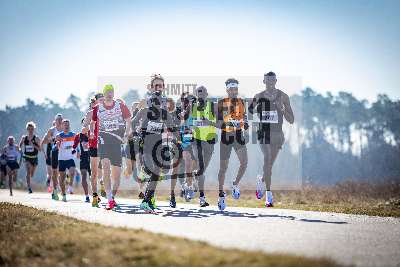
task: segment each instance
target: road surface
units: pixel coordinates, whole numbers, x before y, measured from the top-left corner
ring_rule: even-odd
[[[30,195],[25,192],[15,191],[14,196],[10,197],[7,190],[0,190],[0,201],[12,202],[50,211],[90,222],[100,223],[105,225],[144,229],[148,231],[203,241],[220,247],[288,253],[312,257],[325,257],[330,258],[340,263],[361,266],[400,266],[400,218],[393,218],[306,211],[279,209],[269,209],[229,207],[222,213],[214,206],[206,208],[200,208],[194,204],[178,204],[176,209],[169,208],[168,203],[159,201],[160,215],[144,214],[139,208],[140,201],[129,199],[117,199],[119,207],[116,211],[107,211],[103,208],[92,208],[90,204],[83,202],[83,196],[69,194],[67,203],[50,200],[50,194],[44,193],[34,193]]]

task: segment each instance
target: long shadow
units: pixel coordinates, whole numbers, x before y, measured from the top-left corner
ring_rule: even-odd
[[[323,220],[311,219],[301,219],[298,221],[306,222],[317,223],[321,223],[336,224],[347,224],[347,222],[337,221],[327,221]]]
[[[252,219],[259,218],[275,218],[294,221],[297,220],[302,222],[313,223],[345,224],[348,222],[336,221],[329,221],[314,219],[298,219],[294,216],[290,216],[273,214],[258,214],[245,212],[241,212],[227,211],[221,212],[216,210],[204,209],[198,209],[192,208],[188,209],[182,208],[177,208],[173,209],[168,206],[163,205],[158,207],[163,209],[159,209],[159,214],[163,217],[188,218],[208,218],[214,216],[225,216],[235,218],[248,218]],[[113,211],[126,214],[144,214],[144,212],[137,206],[130,204],[118,204],[118,207]],[[105,207],[105,203],[102,203],[102,206]]]

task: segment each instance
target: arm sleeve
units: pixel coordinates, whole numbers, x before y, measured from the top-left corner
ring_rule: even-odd
[[[123,119],[125,119],[125,120],[131,117],[131,113],[129,109],[126,105],[125,103],[121,102],[120,101],[121,108]]]
[[[79,143],[79,138],[80,140],[79,136],[79,132],[77,135],[76,133],[74,140],[73,149],[76,149]]]
[[[93,121],[97,121],[98,117],[97,119],[98,107],[98,105],[97,105],[93,108],[92,115],[92,119]]]

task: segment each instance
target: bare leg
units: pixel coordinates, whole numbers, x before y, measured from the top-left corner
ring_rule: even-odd
[[[13,194],[12,190],[13,180],[13,174],[14,170],[13,172],[10,168],[7,167],[7,172],[9,179],[9,186],[10,196],[14,195]]]
[[[81,169],[81,173],[82,185],[84,192],[84,193],[87,197],[89,193],[88,190],[88,182],[87,184],[88,171],[85,169]]]
[[[31,188],[31,180],[32,170],[33,166],[28,162],[25,163],[26,171],[26,177],[27,187],[30,188]]]
[[[99,158],[97,157],[90,157],[91,173],[91,181],[92,191],[93,193],[97,193],[97,184],[98,170],[98,166]]]
[[[185,166],[186,182],[187,186],[192,186],[193,181],[192,170],[192,164],[193,164],[190,152],[186,151],[183,151],[183,157]]]
[[[58,185],[58,169],[52,169],[52,175],[53,185],[53,189],[56,190]]]
[[[238,150],[235,150],[236,153],[238,157],[240,164],[239,170],[238,170],[236,178],[234,182],[233,181],[234,185],[238,185],[244,174],[247,168],[248,160],[247,149],[245,145]]]
[[[112,194],[114,197],[117,193],[119,188],[120,183],[121,167],[119,166],[111,166],[112,171],[111,175],[112,174]]]
[[[112,196],[111,187],[111,181],[110,174],[111,176],[110,164],[110,160],[105,158],[101,160],[103,173],[103,178],[106,194],[107,192],[107,197],[109,201],[112,200],[113,194]]]
[[[60,184],[62,195],[65,195],[66,194],[65,185],[65,177],[66,173],[64,172],[59,172]]]
[[[220,192],[224,190],[224,186],[225,176],[228,166],[229,161],[227,160],[220,160],[220,167],[218,175],[219,186],[219,190]]]

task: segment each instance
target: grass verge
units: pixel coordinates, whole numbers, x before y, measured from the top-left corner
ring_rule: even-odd
[[[0,203],[0,266],[178,266],[220,266],[240,267],[263,266],[339,266],[331,261],[323,259],[309,259],[303,257],[279,254],[267,254],[259,252],[248,252],[232,249],[223,249],[214,247],[203,242],[199,242],[157,234],[150,233],[142,230],[135,230],[123,228],[115,228],[81,221],[64,216],[20,205],[5,203]]]

